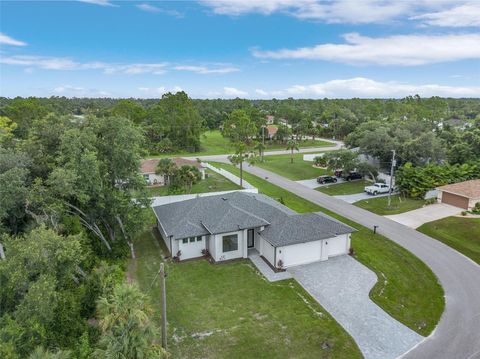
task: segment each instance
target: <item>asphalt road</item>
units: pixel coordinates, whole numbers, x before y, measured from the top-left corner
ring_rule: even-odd
[[[332,151],[341,149],[344,145],[342,141],[338,141],[329,139],[325,139],[325,141],[331,142],[335,144],[334,146],[318,147],[314,148],[300,148],[300,150],[294,153],[304,153],[323,152]],[[199,158],[203,161],[228,161],[228,154],[223,154],[221,155],[197,156],[186,156],[181,158],[193,160]],[[292,152],[288,150],[276,150],[272,151],[266,151],[263,156],[280,155],[285,154],[289,154]],[[319,140],[323,140],[323,139],[319,138]],[[301,142],[299,145],[301,146]]]
[[[314,190],[308,188],[288,179],[257,167],[243,166],[246,171],[262,178],[267,178],[272,183],[367,227],[372,228],[374,224],[379,226],[378,232],[397,243],[416,255],[429,266],[439,279],[444,289],[446,298],[446,308],[436,329],[432,334],[417,346],[402,356],[402,358],[437,359],[475,359],[480,358],[480,266],[461,254],[440,242],[410,228],[384,217],[380,216]]]

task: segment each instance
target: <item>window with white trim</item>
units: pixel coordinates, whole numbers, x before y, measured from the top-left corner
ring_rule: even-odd
[[[224,253],[238,250],[238,234],[233,234],[231,235],[227,235],[222,237],[223,251]]]

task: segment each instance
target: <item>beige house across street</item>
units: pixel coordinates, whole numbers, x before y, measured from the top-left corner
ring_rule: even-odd
[[[149,186],[161,186],[165,185],[165,180],[164,176],[155,173],[160,159],[148,159],[142,161],[140,171]],[[172,160],[178,168],[188,165],[197,167],[202,175],[202,179],[205,179],[205,169],[199,162],[195,161],[188,160],[183,158],[178,157],[176,158],[172,158]]]
[[[476,179],[447,185],[443,186],[437,188],[438,192],[437,198],[438,202],[452,205],[466,210],[470,210],[474,208],[476,203],[480,201],[480,179]]]

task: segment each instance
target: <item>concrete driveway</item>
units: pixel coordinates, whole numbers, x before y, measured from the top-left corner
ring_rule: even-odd
[[[402,224],[411,228],[417,228],[422,225],[422,224],[440,219],[454,215],[459,214],[463,209],[446,204],[442,203],[438,203],[423,207],[418,209],[403,213],[395,215],[389,215],[385,216],[385,217]]]
[[[316,178],[312,179],[295,181],[298,183],[302,185],[311,189],[319,188],[320,187],[338,184],[346,181],[340,178],[337,178],[337,183],[333,183],[319,184],[316,179]]]
[[[323,262],[317,262],[287,269],[300,284],[341,324],[357,343],[365,359],[395,359],[423,340],[423,337],[394,319],[369,299],[369,292],[378,280],[375,273],[354,259],[346,255],[335,257]]]

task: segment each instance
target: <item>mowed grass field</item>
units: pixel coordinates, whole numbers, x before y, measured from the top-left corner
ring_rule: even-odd
[[[193,185],[191,191],[184,189],[177,190],[174,194],[185,194],[189,193],[193,194],[200,193],[212,192],[225,191],[231,190],[240,189],[240,187],[221,175],[214,172],[206,168],[206,178],[197,183],[198,184]],[[171,193],[169,186],[161,186],[159,187],[151,187],[147,188],[147,194],[150,196],[159,196],[170,195]]]
[[[336,218],[359,230],[352,234],[352,245],[356,254],[356,259],[376,273],[379,280],[370,292],[371,299],[393,317],[420,334],[426,336],[430,334],[437,324],[444,309],[444,292],[435,275],[421,260],[402,247],[380,235],[373,235],[371,230],[321,207],[254,175],[244,172],[244,178],[261,192],[277,200],[299,213],[321,211]],[[215,163],[216,166],[221,167],[237,175],[239,174],[239,170],[230,164]]]
[[[467,256],[480,265],[480,218],[473,218],[453,216],[424,224],[416,229],[419,231],[442,242]]]
[[[229,140],[223,137],[219,130],[210,130],[201,135],[201,150],[197,152],[178,151],[169,153],[151,154],[147,157],[151,158],[156,157],[188,156],[205,156],[210,155],[231,154],[234,150]],[[299,143],[300,148],[326,147],[335,145],[334,143],[322,140],[306,140]],[[266,141],[266,151],[275,150],[284,150],[287,145]]]
[[[292,180],[302,180],[315,178],[321,175],[330,174],[328,170],[322,168],[314,167],[313,162],[307,161],[303,161],[303,153],[293,153],[294,160],[291,164],[291,155],[281,155],[265,156],[264,162],[257,162],[255,166],[265,169],[283,176]]]
[[[172,358],[246,358],[296,358],[300,359],[319,358],[363,358],[355,342],[333,318],[292,279],[273,283],[267,282],[248,260],[241,260],[220,264],[211,264],[203,259],[178,263],[166,262],[167,279],[168,349]],[[160,325],[160,292],[156,277],[162,257],[162,244],[156,231],[150,229],[141,234],[136,243],[137,258],[130,265],[131,277],[138,282],[142,290],[149,295],[152,305],[155,309],[155,319]]]
[[[379,197],[377,198],[374,196],[371,198],[359,201],[354,203],[354,205],[380,215],[391,215],[398,214],[406,212],[420,208],[424,206],[426,202],[425,200],[408,198],[398,195],[392,195],[391,198],[391,204],[392,205],[388,206],[388,197]]]
[[[353,181],[334,184],[329,184],[315,189],[318,191],[332,196],[339,195],[348,195],[352,194],[361,193],[364,191],[364,187],[372,184],[373,183],[365,180],[355,180]]]

